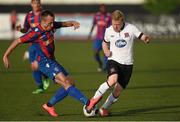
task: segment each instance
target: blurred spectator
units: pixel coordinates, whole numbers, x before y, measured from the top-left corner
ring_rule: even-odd
[[[12,10],[10,17],[11,27],[12,34],[12,38],[14,41],[15,35],[15,27],[18,19],[17,18],[17,14],[16,10]]]
[[[101,72],[104,68],[104,70],[106,69],[106,65],[107,59],[104,55],[104,59],[103,63],[100,56],[100,52],[102,51],[102,44],[104,37],[105,30],[109,25],[110,27],[111,21],[111,16],[110,14],[106,12],[106,6],[103,4],[101,4],[99,8],[99,12],[98,12],[94,15],[93,24],[88,38],[90,39],[92,32],[95,26],[97,26],[96,37],[93,44],[94,56],[95,59],[98,63],[99,67],[97,69],[98,72]]]

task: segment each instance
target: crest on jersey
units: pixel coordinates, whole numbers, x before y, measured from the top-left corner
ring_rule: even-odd
[[[120,39],[115,42],[116,47],[121,48],[125,46],[126,46],[127,42],[125,40],[121,39]]]
[[[37,28],[35,28],[35,32],[38,32],[40,30]]]
[[[130,37],[128,32],[127,32],[125,33],[124,34],[125,38]]]
[[[115,36],[113,35],[109,36],[112,38]]]

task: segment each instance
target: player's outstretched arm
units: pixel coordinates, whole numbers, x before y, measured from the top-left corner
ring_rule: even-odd
[[[106,57],[110,57],[112,54],[113,53],[109,50],[109,46],[108,43],[107,43],[103,41],[102,44],[103,51]]]
[[[8,57],[11,53],[20,43],[20,39],[16,39],[18,40],[14,40],[10,45],[4,54],[3,59],[4,64],[5,68],[9,68],[10,64]]]
[[[148,43],[150,42],[151,37],[149,35],[143,34],[141,38],[142,41],[147,44]]]
[[[73,29],[78,29],[80,27],[80,23],[76,21],[65,21],[67,22],[62,22],[62,26],[65,27],[69,27],[73,26],[75,28]]]

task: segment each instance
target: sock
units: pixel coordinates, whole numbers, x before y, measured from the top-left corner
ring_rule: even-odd
[[[96,92],[93,98],[96,98],[102,96],[109,88],[109,86],[107,82],[104,82],[104,83],[100,85],[100,86]]]
[[[119,99],[115,97],[113,97],[115,96],[111,93],[108,97],[105,102],[102,106],[102,108],[107,109],[108,108]]]
[[[68,94],[68,93],[63,87],[61,88],[60,88],[52,98],[48,101],[47,106],[52,107],[53,106],[58,102],[64,99]]]
[[[42,72],[42,75],[44,79],[48,79],[48,77],[44,74]]]
[[[36,83],[38,87],[43,89],[42,76],[41,78],[42,74],[38,69],[37,71],[33,71],[33,76]]]
[[[73,86],[70,86],[67,90],[69,96],[70,96],[80,101],[83,105],[87,105],[89,102],[89,101],[77,88]]]
[[[107,66],[107,58],[108,57],[104,56],[103,67],[104,70],[106,70]]]
[[[100,68],[102,68],[102,62],[100,58],[100,56],[97,52],[95,55],[95,59],[98,63]]]

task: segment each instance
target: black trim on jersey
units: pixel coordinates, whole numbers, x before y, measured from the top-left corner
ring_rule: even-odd
[[[102,40],[106,43],[110,43],[108,42],[104,40]]]
[[[106,82],[110,89],[111,86],[108,84],[107,80]]]
[[[138,39],[142,39],[140,38],[142,37],[144,33],[140,32],[142,33],[138,36]]]
[[[121,30],[123,30],[125,26],[125,22],[123,22],[123,27],[122,25]]]

